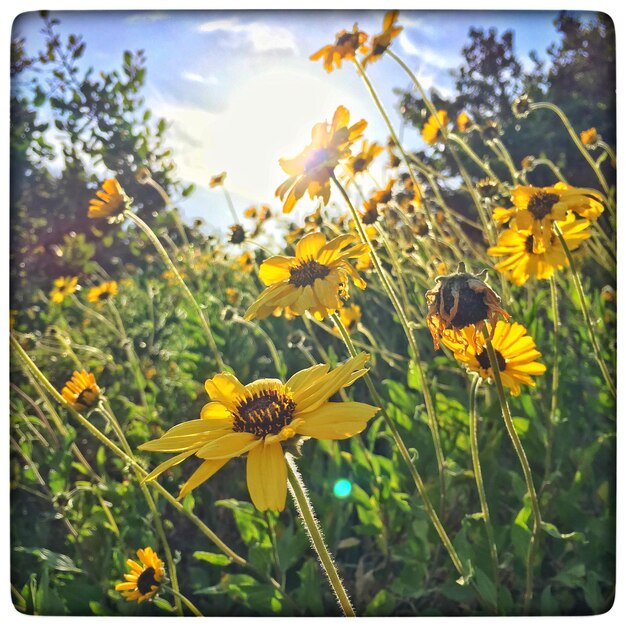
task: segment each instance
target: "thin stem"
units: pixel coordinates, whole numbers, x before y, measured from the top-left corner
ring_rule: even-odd
[[[429,385],[421,359],[417,343],[405,312],[383,268],[376,251],[368,237],[358,213],[351,202],[349,197],[342,185],[333,174],[331,178],[341,193],[351,213],[361,240],[368,245],[373,264],[381,280],[383,287],[394,307],[409,343],[409,349],[410,355],[417,367],[429,423],[434,445],[438,468],[440,488],[440,509],[445,510],[445,478],[444,474],[445,462],[434,405],[430,393]]]
[[[292,455],[287,452],[286,456],[288,473],[288,483],[296,508],[314,546],[323,569],[327,576],[345,617],[356,617],[355,613],[349,598],[336,569],[333,559],[327,548],[313,509],[307,495],[306,490]]]
[[[96,311],[86,306],[77,298],[75,294],[72,294],[71,297],[73,301],[78,307],[88,315],[92,317],[105,326],[111,330],[119,339],[120,337],[119,332],[115,325],[102,315]]]
[[[515,429],[506,397],[495,350],[492,344],[487,327],[485,325],[483,332],[492,372],[506,428],[521,465],[530,498],[533,517],[533,528],[527,554],[526,573],[526,588],[524,596],[524,614],[528,613],[533,593],[533,563],[541,525],[541,517],[539,503],[533,481],[532,474],[524,448]]]
[[[533,166],[533,171],[537,165],[543,165],[549,168],[553,174],[559,181],[563,183],[568,184],[560,169],[549,159],[545,158],[535,158]]]
[[[150,176],[145,180],[145,184],[147,184],[157,191],[165,203],[166,206],[170,206],[172,209],[171,214],[173,215],[176,226],[183,242],[188,246],[189,242],[177,208],[175,208],[169,195],[162,186],[158,183]]]
[[[601,140],[597,140],[597,146],[603,149],[606,153],[610,159],[615,168],[616,162],[616,155],[614,150],[605,142]]]
[[[183,594],[179,590],[174,588],[167,585],[163,585],[163,588],[171,592],[175,596],[177,605],[181,603],[179,602],[182,601],[188,609],[192,612],[194,616],[199,617],[205,617],[190,600]]]
[[[562,122],[576,146],[582,155],[587,161],[594,171],[605,193],[609,195],[609,187],[605,178],[598,165],[580,140],[578,135],[574,130],[565,113],[557,106],[548,102],[536,102],[530,104],[530,110],[546,109],[550,110],[556,114]]]
[[[499,577],[498,555],[494,532],[490,516],[483,480],[479,454],[477,428],[478,430],[478,420],[476,404],[477,396],[477,392],[481,382],[480,376],[475,376],[471,383],[469,403],[470,407],[469,416],[469,429],[471,453],[473,470],[479,496],[483,518],[487,534],[491,559],[493,568],[493,579],[496,592],[496,614],[498,609],[497,602],[497,593]]]
[[[518,178],[518,173],[508,150],[504,144],[500,139],[496,137],[493,141],[493,145],[497,147],[504,161],[508,168],[512,178],[512,183],[515,184]]]
[[[223,184],[222,187],[227,203],[235,224],[239,224],[239,219],[236,211],[231,197],[228,191]]]
[[[602,356],[589,311],[584,290],[579,275],[575,268],[573,257],[561,230],[558,224],[554,222],[553,227],[569,263],[569,267],[573,282],[578,295],[581,311],[588,330],[595,357],[607,385],[614,398],[616,397],[616,386],[610,374],[607,366]]]
[[[134,213],[127,209],[124,214],[135,223],[146,234],[168,268],[172,272],[199,318],[203,328],[210,347],[214,355],[219,370],[224,370],[225,366],[208,322],[204,313],[183,279],[161,243],[149,226]]]

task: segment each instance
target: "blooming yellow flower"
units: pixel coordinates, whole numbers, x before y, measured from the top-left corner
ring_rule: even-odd
[[[495,265],[496,270],[509,276],[513,283],[517,285],[523,285],[532,275],[538,279],[549,279],[553,274],[555,269],[560,269],[569,265],[566,255],[556,235],[552,232],[548,244],[542,252],[534,252],[534,239],[532,230],[521,230],[516,227],[516,220],[512,220],[510,228],[501,233],[496,246],[490,247],[486,252],[492,256],[505,256],[506,258]],[[563,221],[557,223],[560,227],[570,250],[576,249],[582,241],[590,237],[591,233],[588,228],[590,224],[589,220],[578,219],[570,212]]]
[[[87,300],[98,305],[99,305],[118,293],[118,285],[116,281],[109,281],[91,288],[87,293]]]
[[[312,141],[299,155],[292,159],[280,159],[279,164],[290,177],[277,188],[276,194],[281,200],[286,196],[283,208],[283,213],[289,213],[307,190],[311,199],[319,196],[326,205],[330,198],[330,179],[339,162],[351,156],[350,146],[360,136],[367,125],[366,121],[362,120],[348,128],[350,114],[345,107],[339,106],[335,112],[332,123],[322,122],[315,125],[312,130]]]
[[[126,582],[118,583],[115,588],[118,591],[122,591],[122,595],[129,601],[136,601],[140,603],[154,596],[158,590],[165,573],[163,563],[151,547],[147,547],[143,549],[138,549],[136,553],[139,559],[140,563],[131,559],[127,559],[127,564],[130,569],[130,573],[124,575]]]
[[[527,329],[523,325],[516,322],[510,323],[499,320],[492,332],[492,344],[495,352],[502,383],[511,390],[511,395],[518,396],[521,390],[520,384],[534,386],[536,382],[530,377],[543,374],[546,370],[545,366],[535,360],[542,355],[536,348],[534,341],[527,333]],[[472,327],[467,327],[461,331],[464,340],[460,341],[449,329],[443,332],[442,343],[453,351],[455,359],[466,366],[468,370],[476,372],[484,379],[493,379],[493,374],[485,344],[484,336]]]
[[[247,485],[253,503],[260,510],[284,510],[287,489],[287,468],[284,456],[283,443],[295,444],[303,438],[332,439],[344,439],[361,432],[379,409],[359,402],[329,402],[329,398],[341,389],[350,385],[366,373],[365,365],[369,358],[367,354],[361,353],[330,371],[327,364],[316,365],[295,374],[285,383],[277,379],[260,379],[244,386],[234,375],[224,372],[206,381],[205,387],[211,401],[203,407],[199,418],[174,426],[159,439],[141,445],[139,449],[179,454],[157,466],[145,479],[152,480],[166,470],[194,455],[204,461],[183,486],[178,497],[183,497],[210,477],[232,458],[247,454]]]
[[[322,319],[339,308],[348,296],[348,278],[351,277],[355,285],[360,288],[365,288],[366,283],[347,260],[361,256],[367,249],[367,244],[355,243],[357,239],[354,235],[348,234],[337,237],[328,242],[322,232],[316,232],[304,236],[296,246],[296,257],[274,256],[264,261],[259,270],[259,276],[263,283],[268,286],[248,309],[245,315],[246,319],[263,319],[271,314],[277,307],[288,308],[294,315],[301,315],[309,309],[318,319]]]
[[[341,321],[349,334],[356,330],[361,319],[361,310],[359,305],[351,304],[348,306],[344,306],[339,309],[339,316]],[[333,329],[335,333],[339,332],[335,327]]]
[[[237,258],[237,264],[244,273],[249,273],[253,271],[255,264],[254,254],[250,251],[246,251]]]
[[[99,400],[100,389],[96,383],[93,373],[83,370],[80,372],[74,371],[71,380],[67,381],[61,392],[64,399],[69,403],[77,410],[83,410],[91,407]]]
[[[444,110],[438,110],[436,118],[434,115],[430,115],[421,132],[422,138],[429,144],[435,144],[442,136],[441,127],[445,127],[449,122],[449,118],[447,112]]]
[[[456,124],[458,129],[461,133],[465,133],[467,129],[472,123],[472,121],[466,111],[462,111],[456,118]]]
[[[333,66],[340,70],[342,59],[350,60],[354,59],[357,52],[366,53],[367,49],[364,45],[367,39],[367,33],[358,30],[357,24],[355,22],[352,32],[344,30],[337,33],[335,43],[326,45],[309,57],[313,61],[324,58],[323,66],[327,72],[333,72]]]
[[[53,284],[53,288],[50,292],[50,299],[55,303],[61,304],[65,298],[73,293],[77,290],[78,277],[68,277],[60,277],[54,280]]]
[[[384,148],[375,142],[368,144],[367,140],[364,139],[359,153],[348,159],[345,165],[348,170],[354,175],[361,173],[367,170],[377,155],[383,152]]]
[[[109,218],[109,222],[113,222],[123,218],[122,214],[130,202],[130,200],[119,183],[115,178],[111,178],[104,181],[101,189],[96,192],[97,198],[90,199],[88,210],[88,218]]]
[[[383,22],[383,32],[372,37],[371,44],[371,52],[364,57],[363,62],[363,66],[375,61],[381,57],[390,45],[392,40],[402,31],[403,27],[394,25],[399,15],[399,11],[395,10],[386,12]]]
[[[598,134],[596,129],[597,128],[593,127],[586,130],[581,131],[580,136],[581,141],[584,145],[588,146],[592,146],[596,144],[598,140]]]
[[[584,218],[594,220],[603,212],[602,197],[598,192],[592,189],[571,187],[560,182],[551,187],[516,186],[511,193],[511,198],[514,206],[510,208],[498,207],[494,209],[493,217],[496,222],[503,224],[515,218],[517,230],[531,230],[533,237],[533,252],[541,254],[550,244],[552,233],[552,223],[556,221],[563,221],[568,213],[572,211]]]
[[[211,178],[209,184],[210,188],[215,188],[215,187],[223,185],[227,175],[227,171],[226,173],[225,171],[212,177]]]

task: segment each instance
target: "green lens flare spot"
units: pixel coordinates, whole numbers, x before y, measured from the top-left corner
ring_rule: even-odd
[[[333,491],[334,495],[338,498],[345,498],[349,496],[352,490],[352,484],[349,480],[345,479],[340,479],[334,484]]]

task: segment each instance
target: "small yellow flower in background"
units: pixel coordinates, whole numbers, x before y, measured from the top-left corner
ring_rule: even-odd
[[[162,278],[166,281],[168,286],[172,287],[178,284],[178,280],[175,273],[169,269],[162,272]],[[179,271],[180,276],[184,279],[187,277],[185,271]]]
[[[87,301],[100,305],[118,293],[118,285],[116,281],[109,281],[91,288],[87,293]]]
[[[536,348],[533,338],[527,335],[527,330],[523,325],[516,322],[510,323],[499,320],[492,332],[492,344],[495,352],[502,383],[511,390],[511,395],[518,396],[521,390],[520,384],[534,386],[536,382],[530,377],[543,374],[546,370],[546,366],[536,361],[542,355]],[[466,366],[468,370],[476,372],[484,379],[494,379],[483,335],[479,333],[472,327],[467,327],[461,331],[464,340],[460,342],[449,329],[443,332],[442,343],[453,351],[455,359]]]
[[[335,112],[332,123],[322,122],[315,125],[312,130],[312,141],[299,155],[292,159],[279,159],[279,164],[290,177],[276,189],[276,195],[282,200],[286,197],[283,208],[283,213],[289,213],[307,190],[311,199],[319,196],[326,205],[330,198],[330,178],[339,162],[351,156],[350,146],[362,133],[368,124],[364,119],[349,127],[350,114],[345,107],[339,106]]]
[[[351,157],[345,164],[348,170],[354,175],[361,173],[367,170],[377,155],[383,152],[384,148],[375,142],[368,144],[367,140],[364,139],[359,153]]]
[[[371,52],[364,57],[363,62],[364,67],[369,63],[376,61],[381,57],[390,45],[392,40],[402,31],[403,27],[394,25],[397,19],[399,14],[398,10],[386,12],[383,22],[383,32],[377,35],[372,36],[371,43]]]
[[[500,307],[500,298],[482,279],[486,277],[487,269],[476,275],[466,272],[464,263],[460,263],[456,273],[436,277],[437,284],[433,289],[426,292],[426,302],[429,307],[426,322],[432,336],[435,350],[439,348],[439,339],[447,328],[452,328],[452,336],[463,342],[465,336],[457,332],[468,326],[472,325],[474,334],[481,331],[488,319],[493,329],[497,319],[501,314],[506,321],[509,317],[507,312]]]
[[[235,288],[231,287],[227,287],[229,288],[226,288],[226,293],[227,301],[231,304],[236,304],[239,298],[239,291]]]
[[[595,146],[599,138],[596,128],[593,127],[586,130],[581,131],[580,136],[581,142],[585,145],[591,147]]]
[[[163,563],[151,547],[147,547],[143,549],[138,549],[136,553],[139,559],[139,563],[131,559],[127,559],[127,564],[130,569],[130,573],[124,575],[126,582],[118,583],[115,588],[118,591],[122,591],[122,595],[129,601],[136,601],[139,603],[151,598],[157,593],[165,573]]]
[[[227,172],[224,171],[219,174],[212,177],[211,178],[209,184],[210,188],[215,188],[215,187],[223,185],[227,175]]]
[[[514,207],[508,208],[498,207],[494,209],[493,216],[494,220],[501,224],[506,223],[515,217],[517,230],[531,230],[533,237],[533,252],[542,253],[550,244],[552,233],[552,223],[556,221],[563,221],[570,210],[586,219],[595,220],[604,210],[601,200],[601,195],[593,189],[571,187],[560,182],[551,187],[516,186],[511,192],[511,196]]]
[[[111,178],[104,181],[101,189],[96,192],[97,197],[90,200],[88,211],[88,218],[109,218],[108,222],[114,222],[123,219],[123,213],[129,204],[130,200],[119,183],[115,178]]]
[[[361,319],[361,310],[359,305],[353,304],[339,308],[339,316],[348,333],[351,334],[356,330]],[[333,331],[338,334],[339,331],[333,327]]]
[[[244,273],[248,273],[252,272],[255,266],[255,259],[253,253],[250,251],[246,251],[237,258],[237,264]]]
[[[71,380],[67,381],[61,392],[64,399],[69,403],[77,410],[87,409],[93,406],[99,400],[100,389],[96,383],[93,373],[83,370],[80,372],[74,371]]]
[[[309,57],[310,60],[315,61],[323,57],[323,66],[327,72],[332,72],[334,68],[340,69],[342,60],[345,59],[350,60],[354,59],[357,52],[367,53],[367,49],[364,45],[368,37],[366,33],[358,30],[357,24],[355,22],[352,32],[344,30],[337,33],[335,43],[327,45],[322,48]]]
[[[361,353],[330,371],[327,364],[316,365],[295,374],[285,383],[277,379],[260,379],[244,386],[234,375],[224,372],[206,381],[205,387],[211,401],[203,407],[199,418],[174,426],[159,439],[139,445],[141,450],[179,454],[157,466],[145,479],[152,480],[168,469],[194,455],[204,461],[183,486],[178,497],[183,497],[213,475],[232,458],[247,454],[247,485],[253,504],[261,511],[270,509],[280,511],[284,509],[287,490],[287,470],[282,443],[296,443],[304,437],[335,440],[348,438],[361,432],[379,408],[358,402],[328,402],[330,398],[341,389],[349,386],[368,371],[365,367],[370,355]]]
[[[17,315],[17,310],[13,309],[10,309],[10,329],[13,329],[14,327]]]
[[[357,243],[358,239],[354,235],[348,234],[337,237],[328,242],[324,234],[319,231],[304,236],[296,245],[295,257],[275,256],[264,261],[259,270],[259,278],[267,287],[245,313],[245,319],[263,319],[271,314],[277,307],[289,309],[294,315],[301,315],[310,310],[318,319],[322,319],[342,306],[342,300],[348,298],[348,279],[351,278],[355,285],[362,289],[367,285],[351,265],[348,260],[362,255],[367,249],[367,244]]]
[[[53,284],[53,288],[50,292],[50,299],[55,303],[61,304],[65,298],[75,292],[78,287],[78,277],[68,277],[60,277],[54,280]]]
[[[435,144],[442,136],[441,127],[447,126],[450,120],[446,110],[437,110],[437,117],[430,115],[421,132],[422,138],[429,144]]]
[[[560,269],[569,265],[567,258],[563,249],[555,234],[551,233],[550,242],[541,253],[534,252],[534,238],[532,230],[520,230],[513,219],[510,228],[501,233],[496,246],[490,247],[486,252],[492,256],[503,256],[508,257],[495,265],[495,269],[509,276],[512,282],[517,285],[523,285],[532,275],[538,279],[549,279],[556,269]],[[570,250],[578,248],[582,241],[590,237],[591,233],[589,229],[590,221],[582,219],[578,219],[570,212],[565,220],[557,223],[560,227]]]
[[[456,118],[456,124],[458,129],[461,133],[465,133],[468,127],[472,124],[472,120],[466,112],[462,111]]]

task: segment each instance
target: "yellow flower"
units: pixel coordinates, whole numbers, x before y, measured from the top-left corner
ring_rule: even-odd
[[[65,298],[73,293],[77,290],[78,277],[71,277],[60,277],[54,280],[53,284],[53,288],[50,292],[50,299],[54,302],[59,304],[63,302]]]
[[[492,256],[503,256],[507,257],[494,266],[497,270],[508,275],[514,284],[521,285],[525,283],[531,275],[539,279],[549,279],[553,274],[555,269],[559,269],[568,266],[568,261],[561,245],[555,234],[551,233],[549,243],[541,253],[534,252],[533,230],[519,230],[514,219],[510,228],[501,233],[496,246],[490,247],[486,252]],[[572,214],[568,214],[564,221],[558,222],[570,250],[576,249],[584,239],[588,238],[591,234],[588,228],[590,224],[589,220],[578,219]]]
[[[162,278],[166,280],[169,287],[174,286],[178,284],[178,279],[176,275],[173,271],[168,269],[162,272]],[[180,276],[184,279],[187,277],[185,271],[179,271]]]
[[[361,319],[361,311],[359,306],[355,304],[351,304],[351,305],[339,308],[339,315],[342,322],[349,334],[356,330]],[[340,332],[335,328],[333,328],[335,333]]]
[[[125,193],[123,189],[115,178],[111,178],[104,181],[101,189],[96,192],[97,198],[90,199],[88,210],[88,218],[109,218],[109,222],[118,221],[123,218],[123,213],[127,206],[131,201]]]
[[[375,407],[357,402],[328,402],[329,398],[341,389],[350,385],[366,373],[365,365],[370,356],[362,352],[331,371],[326,364],[316,365],[295,374],[285,383],[277,379],[261,379],[244,386],[234,375],[224,372],[206,381],[205,387],[211,401],[203,407],[199,418],[174,426],[159,439],[142,444],[139,449],[160,452],[178,453],[174,457],[156,467],[145,480],[152,480],[166,470],[194,455],[204,461],[183,486],[178,497],[183,497],[210,477],[232,458],[247,454],[247,485],[253,503],[260,510],[284,510],[287,489],[287,470],[282,443],[297,444],[302,438],[333,439],[345,439],[361,432],[379,409]]]
[[[467,112],[463,111],[456,117],[456,123],[457,127],[461,133],[465,133],[467,129],[472,123],[472,121]]]
[[[371,52],[364,57],[363,62],[364,68],[368,63],[373,62],[380,58],[391,44],[391,40],[397,36],[402,31],[403,27],[394,25],[399,15],[399,11],[395,10],[393,11],[388,11],[385,15],[383,23],[383,32],[372,37],[371,44]]]
[[[241,270],[245,273],[249,273],[253,271],[255,265],[255,261],[254,256],[251,251],[247,251],[240,255],[237,259],[237,263]]]
[[[312,312],[319,320],[340,308],[343,300],[348,299],[348,278],[351,277],[355,285],[360,288],[365,288],[366,283],[349,263],[348,259],[360,257],[367,249],[367,244],[355,243],[357,239],[354,235],[348,234],[337,237],[328,242],[322,232],[315,232],[304,236],[295,247],[296,257],[274,256],[264,261],[259,270],[259,277],[267,287],[245,313],[245,319],[263,319],[271,314],[277,307],[286,308],[296,315],[302,315],[307,310]]]
[[[503,385],[509,388],[512,396],[519,396],[521,389],[520,384],[534,386],[536,382],[530,377],[543,374],[546,370],[545,366],[535,360],[542,355],[536,348],[534,341],[527,333],[527,329],[523,325],[516,322],[510,323],[499,320],[492,332],[492,341]],[[484,379],[493,379],[493,373],[485,346],[484,336],[472,327],[467,327],[461,331],[464,341],[459,341],[449,329],[443,332],[442,343],[453,351],[455,359],[466,366],[468,370],[476,372]]]
[[[61,392],[64,399],[69,403],[77,410],[87,409],[93,406],[99,400],[100,389],[96,383],[94,374],[83,370],[80,372],[74,371],[71,380],[67,381]]]
[[[276,194],[281,200],[286,196],[283,208],[283,213],[289,213],[307,190],[311,199],[319,196],[326,205],[330,198],[330,179],[338,163],[351,155],[350,146],[360,136],[367,125],[366,121],[362,120],[348,128],[350,114],[345,107],[339,106],[335,112],[332,123],[322,122],[315,125],[312,130],[312,141],[299,155],[292,159],[280,159],[279,164],[290,177],[277,188]]]
[[[487,319],[493,327],[499,315],[509,319],[509,314],[500,307],[500,298],[482,279],[486,277],[487,269],[476,275],[466,272],[464,263],[460,263],[457,272],[447,275],[435,277],[437,284],[433,289],[426,292],[426,302],[429,308],[426,321],[432,336],[435,350],[439,348],[439,337],[443,336],[445,329],[452,328],[452,336],[462,341],[464,337],[457,332],[470,325],[474,328],[474,332],[481,331]]]
[[[216,175],[211,178],[209,184],[210,188],[215,188],[215,187],[223,185],[225,179],[228,173],[224,171],[219,174]]]
[[[91,288],[87,293],[87,300],[101,306],[102,303],[118,293],[118,285],[116,281],[109,281]]]
[[[383,147],[374,142],[368,145],[367,139],[362,141],[361,151],[357,154],[351,157],[345,164],[348,170],[354,175],[361,173],[367,170],[376,156],[384,151]]]
[[[583,130],[580,134],[580,138],[582,143],[587,146],[593,146],[597,143],[598,139],[598,134],[596,129],[597,128],[593,127],[586,130]]]
[[[602,198],[598,192],[592,189],[571,187],[560,182],[551,187],[516,186],[512,191],[511,196],[514,206],[508,209],[500,207],[494,208],[493,217],[496,222],[503,224],[515,218],[517,230],[531,230],[533,237],[533,252],[538,254],[546,250],[550,244],[552,233],[552,223],[556,221],[563,221],[568,212],[572,211],[584,218],[594,220],[603,212],[604,208],[601,202]]]
[[[14,327],[18,311],[15,309],[10,309],[10,329],[13,329]]]
[[[429,144],[435,144],[442,136],[441,127],[445,127],[449,122],[449,118],[447,112],[444,110],[437,110],[437,117],[430,115],[421,132],[422,138]]]
[[[122,595],[129,601],[136,601],[140,603],[154,596],[158,590],[165,573],[163,563],[151,547],[147,547],[143,549],[138,549],[136,553],[141,563],[139,563],[131,559],[127,559],[127,564],[130,569],[130,573],[124,575],[126,582],[118,583],[115,588],[118,591],[122,591]]]
[[[358,30],[357,24],[355,22],[352,32],[343,30],[336,34],[336,42],[325,46],[309,57],[313,62],[323,57],[324,60],[323,65],[327,72],[333,71],[333,64],[339,70],[343,59],[351,60],[355,58],[355,54],[359,51],[363,53],[367,52],[367,48],[363,45],[367,39],[367,33]]]

